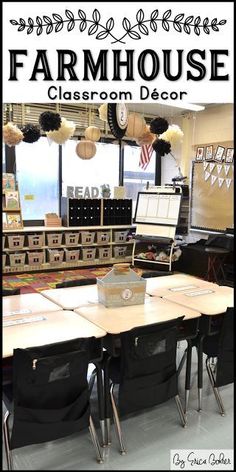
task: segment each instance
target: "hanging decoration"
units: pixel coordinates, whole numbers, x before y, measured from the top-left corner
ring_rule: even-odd
[[[213,186],[217,178],[217,176],[213,175],[211,175],[211,185]]]
[[[85,131],[85,136],[86,140],[90,140],[95,142],[100,140],[101,134],[101,133],[99,128],[95,126],[89,126]]]
[[[159,117],[157,117],[150,122],[150,132],[154,134],[159,135],[163,134],[168,129],[169,125],[168,121],[166,119]]]
[[[231,178],[227,178],[225,179],[227,188],[229,189],[230,185],[231,185],[232,179]]]
[[[39,124],[43,131],[47,132],[57,130],[60,128],[61,124],[61,118],[59,114],[54,112],[51,112],[47,111],[49,112],[44,112],[40,114],[39,119]]]
[[[143,117],[138,113],[130,113],[128,117],[128,125],[125,133],[127,137],[134,138],[136,139],[140,137],[144,134],[146,127],[146,123]]]
[[[101,105],[98,110],[99,112],[99,118],[103,121],[107,122],[108,105],[105,103]]]
[[[227,176],[229,172],[230,166],[231,165],[224,164],[224,169],[226,177]]]
[[[114,136],[118,139],[123,139],[121,138],[125,135],[128,123],[128,111],[126,105],[121,103],[111,103],[113,104],[108,104],[107,113],[107,117],[109,126],[113,135]]]
[[[204,172],[206,170],[209,164],[209,162],[203,162],[203,164]]]
[[[205,181],[207,181],[211,174],[207,171],[205,171],[204,178]]]
[[[171,145],[169,142],[162,139],[157,139],[153,142],[152,146],[154,150],[160,156],[164,156],[165,154],[169,154],[171,150]]]
[[[69,139],[72,137],[75,131],[76,126],[73,121],[69,121],[61,116],[61,125],[59,129],[54,131],[50,131],[46,133],[47,137],[51,140],[58,144],[63,144]]]
[[[138,138],[136,140],[137,144],[141,146],[146,145],[153,144],[151,143],[155,140],[155,136],[154,134],[150,132],[150,130],[149,126],[146,125],[144,133]]]
[[[27,143],[33,143],[38,141],[40,137],[41,136],[39,127],[37,125],[27,124],[22,128],[23,137],[23,141]]]
[[[219,175],[222,169],[222,165],[221,164],[217,164],[216,168],[217,166],[217,172]]]
[[[216,164],[212,163],[210,163],[209,166],[210,174],[214,169]]]
[[[178,125],[172,124],[174,125],[169,125],[168,129],[158,137],[161,139],[163,139],[171,143],[171,146],[175,146],[177,144],[182,142],[184,134],[183,132]]]
[[[13,124],[12,122],[8,122],[7,124],[3,126],[3,139],[4,143],[8,145],[9,147],[14,146],[18,144],[22,141],[24,136],[22,132],[18,127],[18,126]]]
[[[94,142],[92,141],[86,140],[82,140],[81,142],[80,140],[76,146],[76,153],[78,157],[85,160],[90,159],[94,157],[96,153],[96,146]]]
[[[218,177],[218,182],[219,188],[221,188],[224,181],[224,178],[220,177]]]

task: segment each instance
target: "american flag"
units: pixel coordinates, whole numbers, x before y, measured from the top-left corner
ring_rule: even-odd
[[[141,151],[140,155],[139,166],[144,170],[146,169],[150,161],[153,151],[153,149],[152,144],[148,144],[150,145],[145,145],[141,146]]]

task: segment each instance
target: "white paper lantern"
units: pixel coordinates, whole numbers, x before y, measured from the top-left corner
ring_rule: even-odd
[[[76,155],[82,159],[90,159],[94,157],[96,153],[96,146],[94,142],[93,141],[85,140],[81,140],[76,146]]]

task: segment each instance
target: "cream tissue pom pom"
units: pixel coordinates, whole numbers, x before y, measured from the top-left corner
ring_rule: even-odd
[[[162,139],[171,143],[171,145],[174,145],[182,141],[184,134],[183,132],[178,125],[176,125],[172,124],[174,125],[169,125],[168,129],[162,134],[157,138]]]
[[[73,121],[69,121],[66,119],[62,117],[61,120],[61,125],[59,129],[54,131],[50,131],[46,133],[47,137],[51,139],[53,141],[58,144],[63,144],[69,139],[73,136],[76,127]]]
[[[11,122],[8,122],[7,124],[3,126],[3,139],[4,143],[8,145],[9,147],[14,146],[20,143],[22,140],[24,136],[20,129],[15,125]]]

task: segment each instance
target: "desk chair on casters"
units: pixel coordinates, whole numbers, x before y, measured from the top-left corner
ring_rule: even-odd
[[[234,333],[233,324],[234,308],[228,308],[223,318],[221,327],[219,333],[212,336],[207,336],[203,341],[203,352],[207,355],[206,364],[207,371],[213,390],[219,409],[221,415],[225,416],[225,409],[218,388],[234,382]],[[213,369],[211,365],[211,358],[216,358],[217,362]]]
[[[96,278],[83,278],[85,279],[74,280],[70,280],[66,281],[56,284],[56,287],[54,288],[64,288],[78,286],[92,285],[97,283]]]
[[[102,463],[103,459],[90,411],[89,391],[87,380],[87,371],[89,359],[89,339],[82,338],[48,345],[23,349],[15,349],[13,357],[13,384],[10,389],[9,384],[3,388],[3,400],[5,412],[3,422],[3,436],[8,470],[13,470],[12,450],[27,445],[41,443],[65,437],[88,427],[96,452],[97,462]],[[11,438],[9,432],[9,417],[13,411],[13,426]]]
[[[120,357],[108,357],[105,363],[104,369],[105,406],[106,412],[105,414],[108,419],[110,415],[109,408],[109,388],[110,390],[110,399],[113,412],[115,425],[120,447],[120,451],[123,455],[126,452],[122,435],[118,411],[113,393],[114,385],[119,383],[118,401],[119,413],[126,414],[145,408],[149,408],[164,402],[171,398],[175,397],[178,410],[183,427],[186,427],[186,420],[178,392],[178,381],[176,365],[177,329],[183,317],[177,319],[134,329],[120,334],[120,338],[121,342]],[[108,436],[108,445],[111,439]]]

